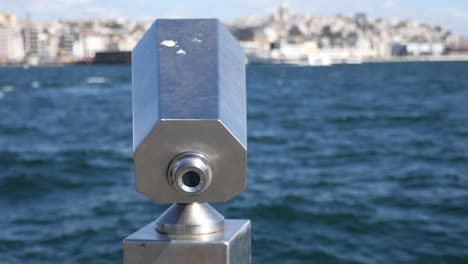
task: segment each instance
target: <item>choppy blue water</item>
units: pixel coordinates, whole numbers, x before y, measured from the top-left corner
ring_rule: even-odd
[[[314,68],[273,65],[248,66],[249,173],[247,191],[226,204],[215,205],[228,218],[250,218],[253,222],[253,256],[256,263],[468,263],[468,63],[396,63],[341,66]],[[0,263],[122,263],[122,239],[156,218],[168,206],[154,204],[134,191],[131,139],[131,109],[130,66],[75,66],[71,67],[0,68]]]

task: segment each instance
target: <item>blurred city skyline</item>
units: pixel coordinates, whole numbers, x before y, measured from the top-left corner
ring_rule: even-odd
[[[342,0],[292,0],[288,1],[280,0],[257,0],[217,1],[213,0],[199,1],[161,1],[139,0],[132,1],[88,0],[2,0],[1,11],[14,13],[21,18],[29,17],[34,20],[39,21],[77,19],[75,20],[122,18],[138,20],[152,20],[158,18],[188,18],[215,17],[222,20],[231,21],[240,17],[253,16],[263,16],[273,12],[281,3],[288,3],[292,11],[305,14],[324,15],[344,14],[349,15],[359,12],[364,12],[371,18],[383,17],[390,18],[414,19],[434,25],[440,25],[467,38],[468,32],[468,1],[456,0],[445,1],[401,0],[387,0],[383,1],[365,0],[354,0],[350,1]]]

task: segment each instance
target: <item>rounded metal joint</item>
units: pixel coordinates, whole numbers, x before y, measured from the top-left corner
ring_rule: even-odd
[[[213,171],[213,165],[206,157],[199,153],[191,152],[187,152],[179,155],[174,158],[171,163],[168,170],[168,175],[169,183],[178,191],[188,195],[197,195],[207,189],[211,182]]]

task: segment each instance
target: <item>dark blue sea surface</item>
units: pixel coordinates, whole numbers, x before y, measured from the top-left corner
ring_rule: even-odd
[[[215,204],[216,208],[228,218],[250,218],[253,223],[253,261],[259,263],[468,263],[468,63],[457,62],[344,65],[320,68],[273,65],[247,66],[248,84],[248,189],[226,204]],[[134,191],[131,137],[131,75],[129,66],[71,66],[59,67],[0,68],[0,263],[122,263],[122,239],[154,219],[169,206],[155,204]]]

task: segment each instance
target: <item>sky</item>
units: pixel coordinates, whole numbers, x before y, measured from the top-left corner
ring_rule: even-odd
[[[351,15],[357,12],[366,12],[370,18],[382,17],[387,18],[409,18],[435,25],[440,25],[468,38],[468,0],[335,0],[223,0],[101,0],[0,0],[0,12],[8,12],[15,13],[21,18],[25,18],[28,13],[33,20],[42,21],[61,19],[99,19],[120,17],[137,20],[153,20],[157,18],[211,18],[215,17],[225,21],[229,21],[239,17],[252,15],[261,16],[274,12],[281,3],[288,2],[292,12],[319,15],[332,15],[336,14]]]

